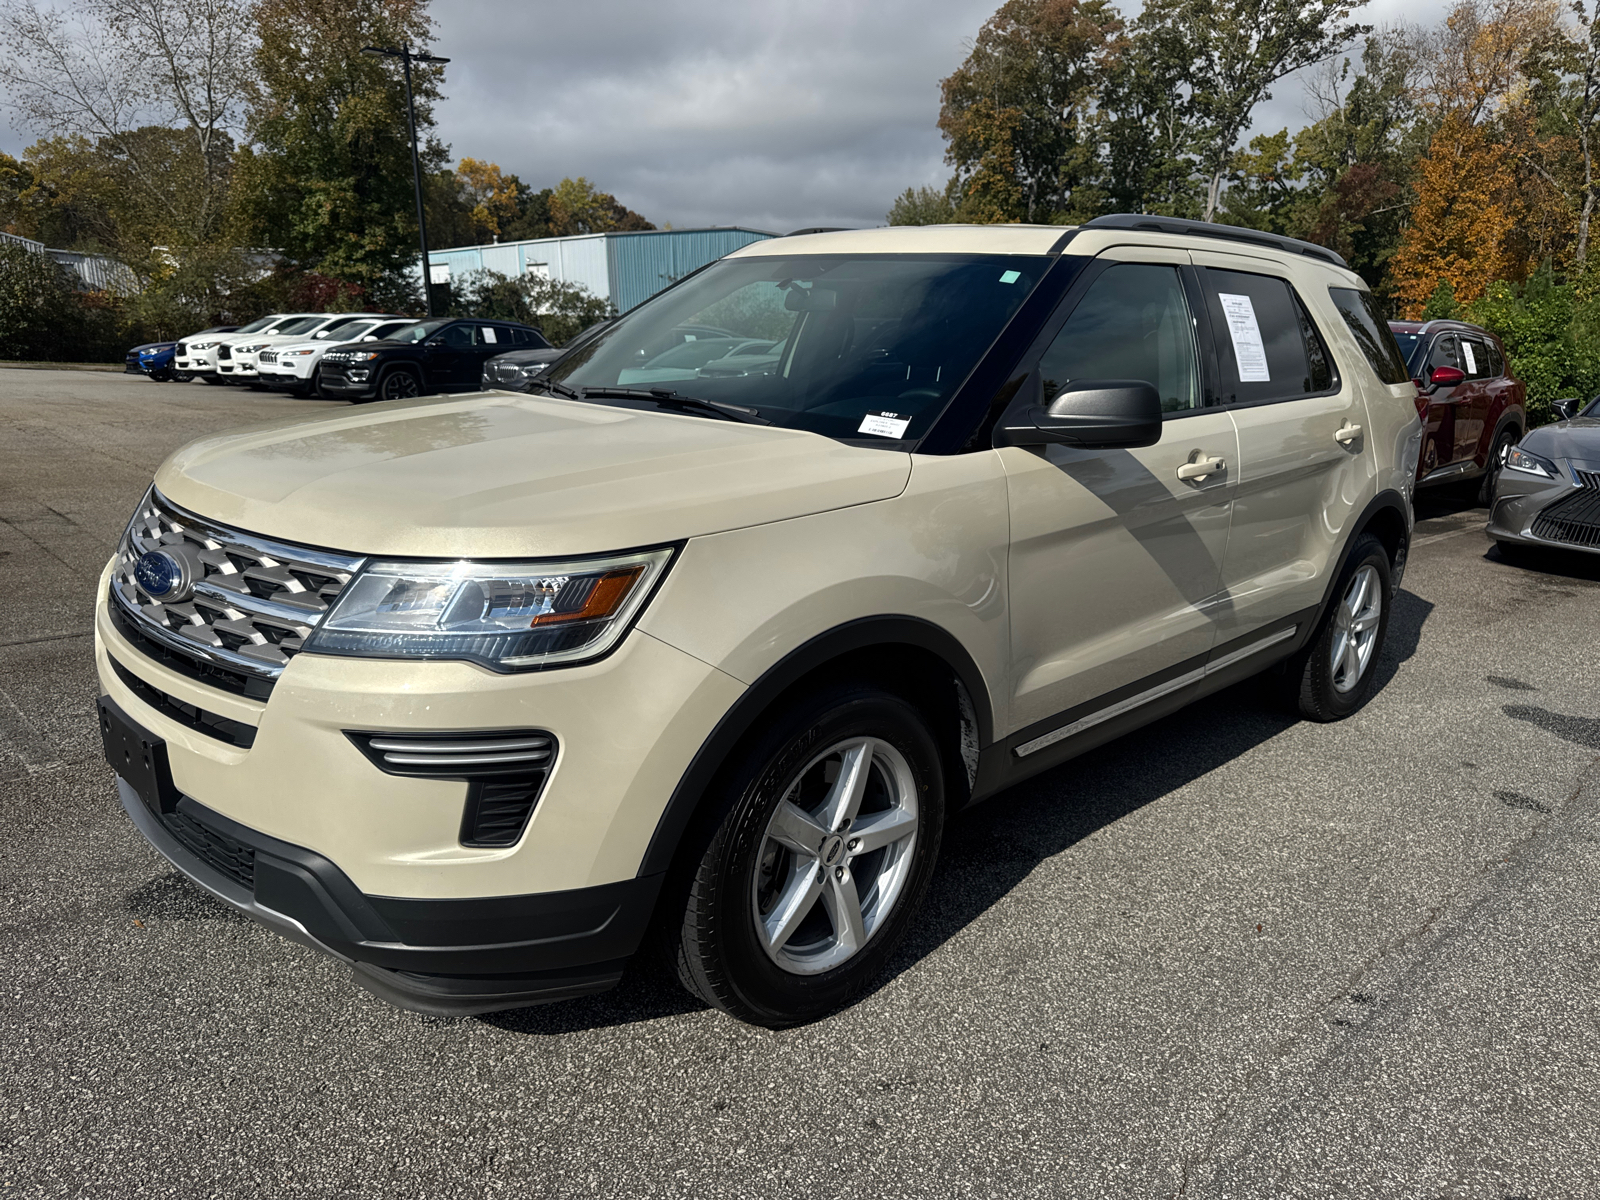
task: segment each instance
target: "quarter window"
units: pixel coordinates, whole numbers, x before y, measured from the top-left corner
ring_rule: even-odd
[[[1039,361],[1046,404],[1073,380],[1123,379],[1145,380],[1157,389],[1165,413],[1197,409],[1201,402],[1192,320],[1176,267],[1150,264],[1120,264],[1107,269],[1095,281]]]
[[[1386,384],[1407,383],[1410,377],[1405,357],[1397,346],[1395,337],[1382,317],[1370,292],[1353,288],[1329,287],[1330,296],[1354,339],[1380,380]],[[1416,341],[1416,335],[1409,335],[1411,345]]]
[[[1252,403],[1290,399],[1326,391],[1333,386],[1333,363],[1308,313],[1286,281],[1274,277],[1207,268],[1203,275],[1221,376],[1223,403]]]

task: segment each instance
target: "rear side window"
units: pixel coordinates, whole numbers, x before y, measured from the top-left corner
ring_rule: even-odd
[[[1504,363],[1502,354],[1497,344],[1491,341],[1487,345],[1490,361],[1490,376],[1498,378],[1504,374]]]
[[[1464,361],[1464,369],[1469,379],[1481,379],[1491,377],[1494,373],[1491,368],[1491,361],[1486,344],[1477,338],[1461,338],[1461,351]]]
[[[1328,390],[1333,384],[1332,362],[1309,316],[1288,284],[1275,277],[1208,268],[1203,274],[1221,375],[1221,388],[1223,403],[1253,403],[1291,399]]]
[[[1046,403],[1073,380],[1130,379],[1147,381],[1158,390],[1164,412],[1188,411],[1201,404],[1193,323],[1176,267],[1151,264],[1122,264],[1110,267],[1096,279],[1041,358],[1040,367]]]
[[[1380,380],[1388,384],[1408,382],[1410,375],[1406,362],[1396,344],[1394,336],[1379,313],[1375,301],[1370,292],[1358,289],[1329,287],[1330,297],[1343,318],[1347,327]]]

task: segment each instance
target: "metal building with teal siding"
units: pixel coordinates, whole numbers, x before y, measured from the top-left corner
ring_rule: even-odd
[[[585,286],[592,292],[608,297],[619,312],[628,310],[694,270],[748,244],[776,236],[771,233],[739,227],[718,227],[709,229],[618,232],[502,243],[431,251],[429,257],[434,282],[449,282],[475,270],[489,269],[512,278],[530,273]]]

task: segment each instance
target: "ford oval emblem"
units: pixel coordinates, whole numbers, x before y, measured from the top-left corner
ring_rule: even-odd
[[[164,551],[155,551],[141,556],[134,568],[134,578],[140,588],[153,599],[162,602],[172,602],[185,599],[188,588],[187,570],[185,564],[173,555]]]

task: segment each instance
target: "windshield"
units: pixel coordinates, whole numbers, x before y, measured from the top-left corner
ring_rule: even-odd
[[[1420,334],[1394,331],[1393,335],[1404,359],[1414,374],[1416,369],[1412,362],[1413,355],[1421,339]]]
[[[645,388],[754,409],[768,422],[842,438],[921,438],[1053,261],[1044,257],[927,255],[762,257],[724,260],[639,307],[569,355],[549,376],[571,388]]]
[[[375,320],[348,320],[334,323],[313,335],[315,340],[325,340],[337,334],[337,340],[353,340],[362,336],[380,323]]]
[[[390,335],[393,340],[409,343],[421,342],[448,323],[445,319],[419,322],[409,326]]]
[[[281,317],[272,316],[258,319],[233,331],[240,334],[247,334],[261,331],[281,319]]]
[[[280,336],[287,335],[294,335],[307,332],[319,324],[320,318],[303,318],[291,321],[275,329],[275,334]]]

